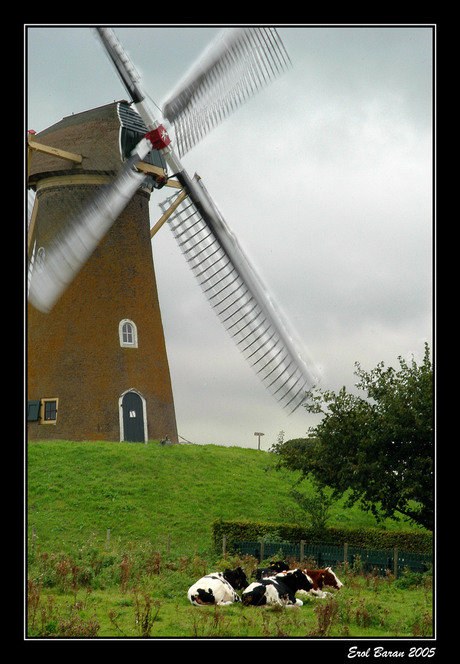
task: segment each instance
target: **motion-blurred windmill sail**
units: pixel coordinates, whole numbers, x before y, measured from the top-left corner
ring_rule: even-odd
[[[246,359],[267,388],[284,407],[292,412],[303,402],[306,391],[316,382],[316,378],[308,368],[296,350],[279,314],[274,308],[261,282],[205,188],[201,179],[194,178],[213,209],[213,222],[212,229],[189,198],[180,203],[175,214],[170,218],[170,226],[181,250],[212,307]],[[163,210],[168,205],[167,201],[160,204]]]
[[[289,58],[276,31],[271,28],[250,28],[233,32],[220,33],[219,40],[193,69],[176,91],[163,105],[162,114],[174,127],[178,152],[182,156],[219,123],[282,72],[290,65]]]
[[[293,411],[303,402],[306,392],[316,381],[316,377],[297,353],[285,328],[265,291],[200,179],[190,178],[173,149],[168,133],[152,114],[140,83],[140,77],[111,29],[99,28],[98,33],[105,48],[148,131],[119,175],[72,227],[71,233],[57,239],[54,256],[47,260],[39,275],[32,277],[31,296],[33,303],[44,311],[49,310],[106,232],[144,176],[136,171],[136,163],[151,149],[158,150],[187,195],[170,217],[171,228],[191,268],[220,319],[266,386],[285,407]],[[225,117],[287,66],[289,61],[275,29],[251,28],[238,31],[212,51],[194,73],[190,74],[179,90],[164,106],[164,115],[174,125],[179,144],[179,150],[182,155]]]
[[[136,154],[126,162],[120,172],[109,185],[100,189],[93,200],[81,209],[69,223],[65,225],[63,231],[52,240],[46,254],[46,260],[39,270],[33,271],[29,289],[29,300],[38,309],[46,313],[50,311],[91,255],[145,178],[145,174],[134,171],[134,167],[147,153],[140,149],[145,147],[139,145]]]
[[[256,275],[200,179],[191,180],[177,158],[169,142],[164,147],[163,156],[175,171],[188,195],[169,220],[174,234],[189,264],[218,316],[260,378],[283,406],[293,411],[302,403],[307,389],[317,380],[296,351],[279,315],[274,309]],[[174,125],[183,154],[228,114],[285,68],[289,61],[276,31],[272,29],[250,29],[236,32],[227,40],[223,40],[192,73],[178,91],[163,107],[163,114]],[[158,130],[158,124],[148,111],[135,69],[110,30],[100,29],[101,38],[124,83],[147,126]]]

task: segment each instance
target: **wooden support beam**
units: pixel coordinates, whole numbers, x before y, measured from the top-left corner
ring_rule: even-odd
[[[165,212],[157,222],[152,228],[150,232],[150,237],[153,238],[153,237],[163,225],[180,204],[187,196],[187,193],[184,189],[178,196],[172,204]]]
[[[58,148],[53,147],[38,143],[33,140],[34,132],[29,131],[28,138],[28,147],[33,150],[47,154],[63,159],[71,161],[80,164],[82,163],[83,159],[82,155],[77,154],[62,150]]]
[[[166,184],[166,186],[179,189],[182,189],[182,186],[178,181],[174,180],[168,180]]]
[[[136,164],[136,168],[140,171],[146,174],[151,174],[155,176],[162,178],[166,176],[164,169],[144,162],[140,162]],[[177,188],[182,188],[182,185],[178,181],[174,180],[169,180],[166,182],[166,186]]]

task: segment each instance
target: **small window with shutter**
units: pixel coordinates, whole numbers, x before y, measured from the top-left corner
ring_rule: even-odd
[[[56,424],[58,411],[58,398],[42,398],[41,401],[40,416],[41,424]]]

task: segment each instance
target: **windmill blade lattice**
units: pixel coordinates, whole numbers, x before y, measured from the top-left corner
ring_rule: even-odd
[[[175,129],[176,147],[181,157],[230,114],[290,66],[290,61],[275,28],[246,28],[221,36],[220,41],[192,71],[178,91],[171,96],[163,105],[163,116],[168,119]]]
[[[306,391],[314,385],[316,378],[296,351],[278,313],[273,306],[238,244],[203,185],[202,181],[195,176],[194,181],[198,184],[207,203],[206,222],[200,211],[189,198],[183,200],[169,220],[169,224],[181,250],[212,307],[244,356],[266,387],[287,411],[294,412],[304,401]],[[163,210],[171,203],[169,199],[160,204]]]

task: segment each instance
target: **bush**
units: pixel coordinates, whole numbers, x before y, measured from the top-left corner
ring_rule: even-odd
[[[226,521],[219,519],[212,524],[212,539],[215,549],[221,548],[223,536],[227,536],[227,546],[231,547],[233,542],[240,541],[256,541],[270,533],[276,532],[281,541],[298,542],[302,540],[311,544],[319,544],[342,545],[346,543],[352,547],[379,549],[392,549],[396,548],[408,552],[431,553],[433,548],[433,537],[431,532],[401,531],[390,531],[375,529],[350,529],[331,527],[324,528],[319,534],[315,529],[292,524],[276,524],[264,522],[236,521]]]
[[[394,581],[395,587],[402,589],[410,589],[418,587],[426,587],[432,585],[432,569],[428,570],[425,572],[414,572],[407,569],[404,569],[400,577]]]

